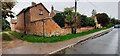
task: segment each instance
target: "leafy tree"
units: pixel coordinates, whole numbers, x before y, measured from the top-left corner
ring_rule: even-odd
[[[113,18],[111,19],[111,23],[115,25],[116,24],[120,24],[120,20]]]
[[[9,22],[5,19],[9,17],[11,18],[14,18],[14,13],[11,11],[13,7],[14,7],[16,2],[6,2],[5,0],[5,2],[1,0],[0,3],[1,8],[2,7],[1,9],[2,13],[1,11],[2,15],[2,30],[4,30],[8,28],[10,28],[10,25]]]
[[[95,22],[92,18],[88,17],[88,26],[92,26],[91,27],[95,26]]]
[[[74,12],[73,14],[74,7],[69,7],[71,8],[65,8],[63,13],[65,16],[65,22],[66,22],[71,25],[73,24],[73,22]]]
[[[2,30],[6,30],[10,29],[10,24],[7,20],[3,19],[2,20]]]
[[[81,15],[80,19],[81,19],[80,23],[82,27],[88,26],[87,25],[86,23],[87,19],[86,21],[87,17],[86,15]]]
[[[71,8],[66,7],[68,8],[65,8],[63,13],[61,14],[64,15],[65,19],[65,23],[66,23],[70,26],[72,26],[75,22],[75,16],[74,7],[69,7]],[[76,23],[79,24],[80,20],[80,13],[77,12],[77,16]]]
[[[106,13],[100,13],[96,14],[97,19],[99,24],[100,24],[104,27],[105,27],[110,23],[110,19]]]
[[[111,21],[112,24],[116,24],[116,22],[115,18],[112,18]]]
[[[65,21],[64,22],[64,17],[61,13],[57,13],[53,18],[53,19],[60,27],[64,27]]]
[[[80,19],[81,19],[80,23],[82,27],[93,26],[95,26],[95,21],[89,17],[88,17],[85,15],[81,15]]]
[[[14,14],[11,10],[15,5],[15,2],[1,2],[0,0],[0,3],[2,7],[2,18],[5,19],[8,17],[14,18],[12,17],[14,17],[13,13]]]

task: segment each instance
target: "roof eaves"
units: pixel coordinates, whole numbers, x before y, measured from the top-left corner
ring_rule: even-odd
[[[50,13],[45,6],[41,3],[37,4],[33,6],[30,6],[26,8],[24,8],[21,12],[16,15],[17,16],[23,12],[31,8],[40,4],[44,7],[47,12]]]

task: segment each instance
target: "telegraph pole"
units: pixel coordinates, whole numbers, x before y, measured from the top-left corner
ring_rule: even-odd
[[[75,0],[75,19],[74,30],[74,34],[76,34],[77,22],[76,23],[77,15],[77,0]]]

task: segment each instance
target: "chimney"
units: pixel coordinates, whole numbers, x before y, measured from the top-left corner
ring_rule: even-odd
[[[52,5],[51,10],[54,10],[54,7]]]
[[[32,6],[36,5],[36,3],[34,2],[32,2]]]

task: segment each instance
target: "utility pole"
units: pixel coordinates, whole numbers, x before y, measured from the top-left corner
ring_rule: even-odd
[[[76,34],[77,22],[76,23],[77,15],[77,0],[75,0],[75,19],[74,30],[74,34]]]
[[[25,14],[25,10],[24,12],[24,33],[26,36],[26,23]]]

